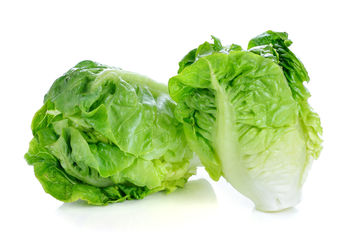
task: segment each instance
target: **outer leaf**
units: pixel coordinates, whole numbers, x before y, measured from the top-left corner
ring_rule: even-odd
[[[292,91],[293,97],[298,103],[300,116],[301,120],[300,121],[304,131],[307,136],[307,142],[308,150],[313,158],[317,159],[322,149],[321,144],[323,140],[319,137],[322,133],[322,129],[319,116],[314,112],[312,110],[307,101],[310,96],[310,94],[303,83],[309,81],[309,76],[303,64],[288,47],[292,44],[292,41],[288,39],[288,34],[284,32],[278,32],[268,31],[254,38],[249,42],[248,49],[253,52],[272,59],[281,66],[282,69]],[[267,50],[267,48],[273,50],[274,58]]]
[[[216,52],[224,53],[228,53],[231,51],[241,51],[242,47],[236,44],[230,44],[232,45],[226,47],[222,46],[220,39],[214,36],[211,36],[214,42],[213,44],[206,42],[202,44],[197,48],[190,51],[179,63],[179,68],[178,73],[182,73],[183,69],[197,61],[199,58],[212,54]]]

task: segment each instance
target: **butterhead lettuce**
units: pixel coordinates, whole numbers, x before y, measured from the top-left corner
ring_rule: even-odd
[[[169,94],[177,103],[175,114],[178,120],[183,124],[186,137],[191,148],[199,157],[211,177],[216,181],[222,176],[235,188],[254,202],[257,209],[264,211],[278,211],[295,205],[299,202],[302,187],[313,159],[317,159],[321,150],[321,136],[322,130],[319,117],[308,104],[309,93],[303,83],[309,81],[308,74],[303,64],[289,49],[291,42],[286,33],[268,31],[250,40],[247,51],[238,45],[222,46],[221,41],[213,36],[214,43],[206,42],[188,53],[179,64],[178,74],[169,80]]]
[[[45,191],[59,200],[66,202],[71,202],[79,199],[84,200],[91,204],[100,205],[132,199],[140,199],[151,193],[163,190],[169,192],[184,185],[188,178],[195,173],[195,169],[191,162],[193,154],[187,145],[183,131],[182,124],[176,120],[173,113],[175,105],[168,95],[166,86],[140,75],[90,61],[82,61],[54,82],[44,99],[44,105],[35,115],[32,122],[33,137],[28,151],[25,157],[28,163],[34,166],[35,175],[42,185]]]

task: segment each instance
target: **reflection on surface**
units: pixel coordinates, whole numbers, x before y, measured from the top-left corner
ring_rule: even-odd
[[[217,200],[213,189],[208,181],[204,179],[193,180],[188,182],[183,189],[179,189],[169,194],[161,192],[150,195],[141,200],[132,200],[100,207],[87,205],[85,202],[80,201],[72,203],[66,203],[58,208],[58,214],[80,226],[104,229],[121,229],[125,232],[126,231],[142,230],[152,228],[160,228],[164,229],[176,226],[180,227],[189,222],[199,222],[211,216],[212,212],[217,206]]]

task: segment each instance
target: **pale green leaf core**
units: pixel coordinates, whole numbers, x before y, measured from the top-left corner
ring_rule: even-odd
[[[211,82],[216,94],[216,100],[217,112],[215,129],[214,134],[214,146],[221,163],[223,175],[227,181],[231,183],[238,191],[252,200],[258,210],[267,211],[279,211],[298,204],[300,200],[302,181],[304,175],[309,164],[303,132],[299,123],[287,128],[284,134],[265,151],[257,154],[249,154],[245,153],[238,141],[239,136],[237,124],[234,115],[234,109],[228,99],[228,95],[218,81],[212,69],[211,63],[207,60],[211,72]]]

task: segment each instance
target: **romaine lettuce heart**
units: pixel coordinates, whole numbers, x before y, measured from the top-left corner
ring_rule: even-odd
[[[248,51],[244,51],[237,45],[223,47],[216,37],[213,44],[206,43],[191,51],[179,64],[179,74],[169,80],[169,94],[178,103],[175,113],[178,120],[182,122],[189,145],[197,154],[211,177],[217,181],[222,175],[240,192],[252,200],[255,204],[257,209],[265,211],[278,211],[296,205],[300,199],[301,189],[312,161],[317,158],[321,149],[321,140],[319,136],[322,131],[318,117],[307,103],[308,93],[303,85],[308,79],[306,70],[302,64],[287,47],[291,44],[290,40],[286,41],[286,34],[272,32],[261,35],[264,39],[256,39],[257,47],[253,47]],[[261,45],[258,41],[268,41],[268,48]],[[275,39],[267,39],[270,34]],[[279,45],[272,46],[274,40]]]
[[[195,173],[195,166],[190,162],[193,157],[193,153],[187,145],[182,126],[174,117],[174,111],[175,105],[168,95],[166,86],[138,74],[103,65],[90,61],[82,61],[64,75],[56,80],[46,95],[43,107],[35,114],[32,124],[33,138],[30,144],[29,150],[25,157],[29,164],[34,166],[35,174],[45,190],[54,197],[65,202],[71,202],[79,199],[86,200],[89,204],[101,205],[131,199],[140,199],[149,194],[163,190],[170,192],[179,187],[183,187],[189,177]]]

